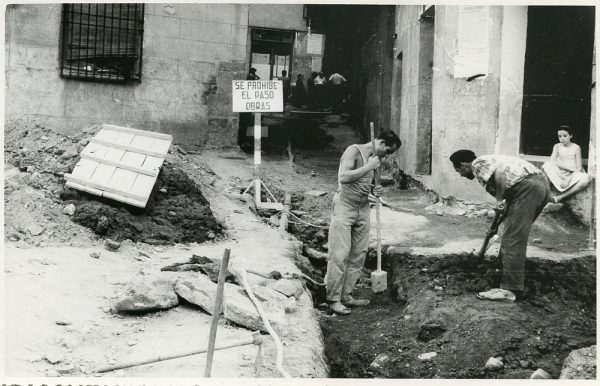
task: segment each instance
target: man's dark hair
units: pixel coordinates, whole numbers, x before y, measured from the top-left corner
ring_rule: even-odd
[[[286,70],[282,70],[282,74],[283,76],[287,75],[287,71]]]
[[[455,168],[460,167],[461,163],[466,162],[466,163],[470,163],[477,158],[474,152],[470,150],[463,149],[461,150],[456,151],[449,157]]]
[[[392,131],[381,128],[379,133],[376,138],[382,140],[386,146],[394,146],[394,144],[397,150],[401,147],[401,141],[397,135]]]
[[[250,68],[249,72],[254,74],[257,70],[255,69],[257,68]]]

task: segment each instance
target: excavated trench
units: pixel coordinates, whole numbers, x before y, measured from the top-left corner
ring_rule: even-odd
[[[65,201],[75,204],[77,210],[73,217],[73,221],[91,229],[98,235],[118,241],[129,239],[133,241],[140,241],[150,244],[166,244],[196,242],[200,243],[217,237],[223,233],[222,226],[215,220],[208,202],[197,185],[182,171],[165,164],[161,170],[145,208],[138,208],[71,189],[65,189],[60,197]]]
[[[527,378],[540,367],[558,379],[564,360],[571,350],[596,345],[596,279],[595,256],[590,256],[557,262],[537,259],[527,259],[525,300],[514,303],[500,303],[477,300],[474,294],[499,285],[501,266],[497,258],[480,259],[471,254],[430,257],[401,254],[391,255],[384,253],[384,270],[388,272],[388,288],[383,294],[371,294],[368,275],[364,275],[359,281],[356,292],[360,295],[371,298],[371,305],[363,308],[354,308],[349,316],[335,316],[325,313],[320,320],[332,377],[352,378]],[[500,358],[504,365],[500,370],[487,370],[484,366],[490,357]],[[419,360],[419,354],[436,353],[430,360]],[[373,269],[375,264],[372,252],[367,261],[367,267]]]

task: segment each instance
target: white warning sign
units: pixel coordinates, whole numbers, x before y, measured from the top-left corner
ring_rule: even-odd
[[[232,104],[233,112],[283,112],[283,85],[281,80],[232,80]]]

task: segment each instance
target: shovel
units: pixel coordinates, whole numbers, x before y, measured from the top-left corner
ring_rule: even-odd
[[[376,213],[377,244],[377,270],[371,273],[372,292],[377,293],[384,292],[387,287],[387,273],[381,269],[381,235],[380,212],[380,201],[379,197],[375,197]],[[374,127],[373,122],[370,122],[370,132],[373,155],[375,155],[376,150],[374,136]],[[379,170],[375,170],[374,182],[375,186],[379,184]]]
[[[501,223],[505,218],[505,214],[504,211],[499,211],[497,210],[494,218],[487,233],[482,246],[478,254],[479,257],[482,258],[484,257],[485,253],[489,248],[498,238],[497,231],[498,233],[498,228]]]

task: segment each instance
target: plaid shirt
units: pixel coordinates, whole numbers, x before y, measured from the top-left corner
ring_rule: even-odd
[[[493,195],[495,195],[495,184],[488,184],[497,168],[503,166],[505,174],[505,185],[507,190],[528,176],[531,175],[543,174],[538,168],[526,161],[516,157],[501,155],[484,155],[475,159],[472,163],[473,174],[482,185]]]

